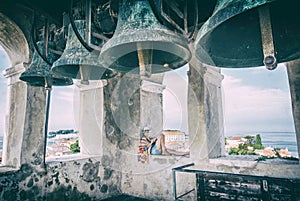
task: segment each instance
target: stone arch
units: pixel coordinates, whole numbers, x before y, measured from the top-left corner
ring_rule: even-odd
[[[0,44],[7,53],[10,64],[10,66],[4,66],[3,73],[7,80],[7,106],[4,138],[3,142],[2,163],[3,165],[15,167],[20,167],[21,163],[23,136],[25,121],[27,94],[27,85],[19,79],[20,74],[25,70],[23,63],[28,63],[30,60],[30,51],[28,43],[24,33],[15,21],[11,20],[8,16],[0,12]],[[27,19],[23,19],[25,23]]]
[[[10,60],[11,65],[14,66],[20,63],[29,61],[29,47],[25,36],[21,29],[10,19],[6,16],[4,14],[0,13],[0,45],[4,48],[7,53]]]

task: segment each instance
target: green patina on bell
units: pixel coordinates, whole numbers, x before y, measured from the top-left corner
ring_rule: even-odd
[[[116,72],[110,69],[104,68],[102,64],[98,61],[99,51],[93,50],[95,51],[90,52],[81,44],[73,30],[70,23],[68,30],[68,36],[67,43],[65,49],[63,53],[59,59],[53,63],[52,67],[52,71],[59,74],[76,79],[80,79],[86,81],[91,80],[95,80],[108,79],[115,76]],[[78,30],[78,31],[82,38],[86,38],[85,25],[85,20],[76,20],[74,22]]]
[[[254,1],[250,0],[219,0],[212,15],[203,25],[200,29],[195,44],[195,49],[196,57],[202,62],[213,66],[231,68],[255,67],[264,65],[264,60],[269,58],[264,55],[263,50],[262,31],[260,27],[260,9],[267,7],[270,14],[270,23],[272,27],[268,33],[274,44],[274,53],[278,63],[286,62],[295,59],[300,58],[300,29],[299,22],[300,16],[297,5],[298,0],[258,0]]]
[[[123,0],[119,2],[119,9],[117,26],[113,37],[104,44],[99,59],[103,62],[105,66],[122,72],[131,72],[138,73],[142,64],[146,66],[145,67],[149,73],[159,73],[174,69],[181,67],[190,61],[191,57],[191,53],[189,49],[187,39],[181,35],[169,30],[164,26],[158,22],[147,0]]]
[[[34,52],[32,61],[28,69],[23,72],[20,77],[20,80],[24,81],[31,85],[31,86],[35,86],[44,87],[46,84],[46,79],[49,84],[50,81],[52,86],[63,86],[72,85],[73,83],[72,79],[60,76],[52,73],[51,70],[51,66],[44,61],[39,55],[37,51],[35,50]],[[57,55],[50,52],[48,52],[47,58],[50,63],[53,63],[58,57]],[[38,49],[42,54],[44,46],[44,42],[42,41],[38,41],[37,44]],[[54,44],[51,42],[49,42],[48,45],[49,48],[53,48]]]

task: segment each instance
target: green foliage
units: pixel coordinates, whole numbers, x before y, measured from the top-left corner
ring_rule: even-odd
[[[228,154],[231,155],[238,155],[239,149],[237,148],[230,148]]]
[[[258,150],[264,149],[264,146],[262,145],[256,144],[254,144],[252,145],[254,149],[260,149]]]
[[[78,132],[73,129],[67,129],[65,130],[61,130],[49,132],[50,135],[63,134],[77,133],[75,132]]]
[[[253,151],[256,149],[262,149],[264,148],[261,143],[261,140],[258,139],[258,142],[261,144],[257,144],[255,140],[255,144],[253,144],[253,140],[246,144],[242,143],[239,144],[237,148],[230,148],[228,154],[231,155],[258,155]],[[255,136],[247,136],[243,138],[250,139],[254,139],[254,137]],[[250,147],[253,147],[253,150],[249,150]],[[260,136],[256,136],[255,138],[260,138]]]
[[[230,148],[228,154],[231,155],[258,155],[255,152],[248,149],[249,145],[247,144],[239,144],[238,148]]]
[[[255,137],[255,144],[257,145],[261,145],[262,147],[262,144],[260,134],[257,134]]]
[[[256,161],[264,161],[268,158],[265,156],[261,156],[257,158]]]
[[[73,153],[79,153],[80,152],[79,141],[77,140],[76,139],[75,143],[74,143],[70,145],[70,149],[72,152]]]
[[[254,139],[254,136],[246,135],[248,136],[243,137],[246,139]]]

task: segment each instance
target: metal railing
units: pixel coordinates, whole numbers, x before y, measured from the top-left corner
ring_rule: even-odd
[[[197,200],[202,201],[209,199],[210,200],[216,200],[220,199],[225,200],[262,200],[266,201],[271,200],[300,200],[300,179],[278,178],[274,177],[250,175],[219,172],[206,171],[193,169],[185,169],[189,167],[194,166],[194,162],[186,165],[180,166],[172,169],[173,177],[173,187],[174,201],[179,201],[183,197],[187,195],[196,190],[197,196]],[[181,195],[177,195],[176,172],[180,172],[191,173],[196,175],[196,188],[189,190]]]

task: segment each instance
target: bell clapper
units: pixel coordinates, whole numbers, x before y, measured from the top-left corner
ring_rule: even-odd
[[[149,77],[151,76],[152,60],[152,50],[143,50],[142,45],[142,44],[138,42],[137,44],[137,48],[139,64],[140,75],[143,76]]]
[[[89,85],[88,74],[89,76],[89,67],[84,67],[81,65],[79,65],[80,75],[81,80],[80,83],[85,85]]]
[[[264,58],[263,62],[267,69],[270,70],[274,70],[277,66],[277,60],[275,56],[275,51],[273,38],[271,21],[270,17],[270,13],[269,6],[268,4],[265,5],[258,8],[259,16],[260,27],[262,42],[263,52]]]

